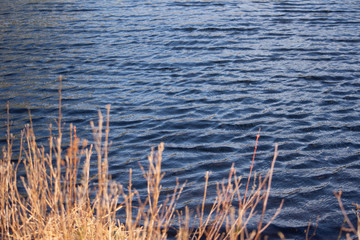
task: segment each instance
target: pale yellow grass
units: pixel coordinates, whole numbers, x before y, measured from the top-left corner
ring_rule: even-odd
[[[129,184],[125,187],[109,178],[108,161],[109,116],[110,106],[107,106],[107,117],[105,125],[101,112],[97,126],[92,122],[94,144],[89,145],[86,140],[80,140],[73,125],[69,125],[70,137],[68,146],[64,149],[61,113],[61,88],[60,90],[58,127],[56,137],[51,131],[47,148],[37,144],[31,121],[21,133],[18,159],[14,161],[13,150],[14,137],[10,131],[10,121],[8,116],[7,142],[2,149],[2,158],[0,162],[0,229],[1,239],[137,239],[167,239],[169,230],[176,229],[176,239],[261,239],[264,231],[279,213],[283,202],[273,216],[265,216],[270,192],[275,161],[278,155],[277,146],[275,148],[274,157],[268,172],[264,177],[255,177],[252,172],[257,143],[256,139],[254,155],[246,185],[241,185],[241,178],[237,174],[234,166],[230,169],[228,178],[218,183],[216,197],[209,212],[205,210],[205,204],[208,194],[209,172],[205,173],[205,184],[202,205],[196,210],[185,207],[185,211],[177,211],[176,204],[185,185],[176,184],[172,193],[164,202],[159,200],[162,193],[161,182],[165,175],[161,169],[162,154],[164,150],[164,143],[159,144],[156,152],[153,148],[148,158],[148,166],[142,169],[147,185],[147,196],[141,196],[132,186],[132,169],[129,170]],[[257,215],[258,223],[256,229],[247,229],[249,221]],[[97,162],[97,174],[90,177],[90,162]],[[18,176],[18,165],[24,169],[22,176]],[[118,213],[126,214],[119,218]]]

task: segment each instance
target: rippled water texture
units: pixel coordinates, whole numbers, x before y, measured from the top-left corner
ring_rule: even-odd
[[[76,124],[80,136],[91,138],[89,122],[97,119],[97,111],[111,103],[111,173],[114,178],[126,184],[128,169],[134,167],[135,185],[141,191],[145,187],[138,163],[145,164],[150,147],[164,141],[166,149],[163,167],[166,172],[164,186],[171,187],[178,177],[180,182],[189,181],[179,205],[196,206],[201,200],[205,171],[212,171],[211,182],[225,178],[232,163],[244,176],[248,172],[257,131],[261,127],[261,134],[255,166],[258,172],[264,172],[269,168],[275,142],[279,143],[280,155],[277,162],[273,182],[270,211],[274,212],[281,199],[285,199],[284,209],[268,233],[283,232],[289,238],[303,239],[308,220],[320,216],[317,237],[321,239],[336,239],[343,219],[333,192],[342,189],[345,208],[352,209],[351,203],[359,202],[360,154],[360,56],[360,1],[299,0],[267,1],[189,1],[157,0],[149,1],[119,0],[99,1],[1,0],[0,5],[0,114],[2,143],[6,118],[6,101],[10,102],[12,119],[15,133],[28,121],[27,109],[31,109],[35,126],[40,136],[47,136],[48,123],[54,123],[58,109],[58,75],[63,75],[63,106],[64,122]]]

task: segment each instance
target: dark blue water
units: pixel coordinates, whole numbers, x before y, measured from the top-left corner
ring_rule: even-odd
[[[279,143],[280,155],[276,164],[269,210],[274,212],[281,199],[285,200],[283,210],[267,233],[273,234],[281,230],[287,238],[305,239],[304,231],[310,218],[314,222],[319,215],[318,239],[336,239],[343,219],[333,192],[342,190],[345,207],[350,211],[352,202],[359,202],[360,156],[360,0],[331,1],[327,0],[239,1],[158,1],[111,0],[105,1],[1,0],[0,5],[0,120],[2,140],[5,134],[6,102],[10,102],[14,133],[28,122],[28,108],[32,111],[34,124],[40,138],[48,135],[47,128],[50,123],[54,124],[58,109],[58,76],[63,75],[63,112],[65,124],[74,123],[80,136],[91,138],[89,121],[97,121],[98,109],[104,110],[106,104],[111,104],[111,175],[125,185],[129,168],[134,168],[134,182],[140,191],[146,187],[137,163],[146,164],[146,157],[151,147],[165,141],[164,185],[170,189],[179,177],[180,182],[189,181],[178,206],[200,204],[205,171],[211,171],[211,184],[226,177],[232,162],[240,174],[246,175],[249,169],[257,132],[261,127],[261,134],[255,166],[259,173],[269,169],[275,142]]]

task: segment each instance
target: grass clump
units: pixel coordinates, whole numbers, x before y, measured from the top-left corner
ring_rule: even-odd
[[[192,210],[187,207],[182,211],[177,211],[176,204],[184,187],[178,184],[174,187],[173,194],[167,197],[165,201],[159,201],[162,188],[161,184],[164,174],[161,170],[162,153],[164,149],[163,143],[151,151],[146,169],[141,167],[147,183],[147,196],[141,196],[132,186],[132,169],[129,170],[129,184],[125,187],[110,179],[108,171],[109,106],[107,106],[106,124],[100,111],[98,127],[91,123],[95,142],[89,145],[86,140],[81,141],[77,135],[75,126],[69,125],[70,136],[67,149],[63,150],[61,111],[61,96],[59,103],[58,133],[56,137],[51,131],[47,148],[38,145],[31,122],[21,133],[18,159],[14,161],[13,150],[14,137],[10,132],[9,109],[8,105],[7,141],[2,150],[2,157],[0,161],[0,229],[1,239],[168,239],[169,231],[176,232],[175,239],[260,239],[264,231],[279,213],[283,203],[269,221],[265,222],[266,209],[271,187],[272,176],[277,153],[277,145],[270,169],[264,178],[251,175],[254,159],[252,163],[246,186],[241,186],[241,177],[237,176],[234,166],[230,169],[228,178],[217,184],[217,193],[209,212],[204,208],[208,193],[209,172],[205,176],[205,185],[202,203],[194,215]],[[256,216],[258,220],[257,228],[251,230],[247,230],[248,222]],[[90,162],[97,162],[97,174],[90,177]],[[22,176],[18,176],[19,165],[25,170]],[[249,187],[252,180],[254,182],[253,187]]]
[[[349,218],[347,213],[344,207],[341,199],[342,191],[338,191],[340,192],[335,192],[334,194],[337,200],[342,213],[344,217],[344,221],[339,234],[338,238],[339,240],[344,232],[345,234],[346,240],[357,239],[355,238],[360,239],[360,207],[358,204],[354,203],[355,208],[353,211],[356,217],[356,223],[355,227]]]

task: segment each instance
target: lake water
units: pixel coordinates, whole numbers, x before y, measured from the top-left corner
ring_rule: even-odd
[[[77,127],[79,136],[91,139],[89,121],[96,121],[99,108],[105,113],[105,104],[111,104],[111,133],[110,172],[114,179],[126,184],[129,168],[134,168],[134,184],[141,192],[146,188],[138,163],[146,164],[146,157],[152,147],[163,141],[165,145],[163,168],[165,172],[164,186],[171,188],[178,177],[180,182],[188,182],[178,206],[200,204],[205,172],[211,170],[210,184],[227,177],[230,166],[234,163],[238,172],[245,176],[249,170],[257,132],[261,130],[255,166],[257,172],[265,172],[269,169],[275,143],[279,143],[279,157],[275,166],[270,205],[270,213],[275,211],[282,198],[285,202],[283,210],[266,234],[273,234],[282,231],[288,239],[305,239],[304,231],[310,218],[314,222],[319,215],[318,239],[336,239],[343,219],[333,192],[342,190],[345,207],[350,210],[354,207],[350,204],[360,201],[360,0],[333,1],[325,0],[240,1],[130,0],[84,1],[60,0],[1,0],[0,5],[0,119],[2,143],[5,134],[6,102],[10,101],[11,115],[15,133],[29,121],[27,109],[31,109],[35,128],[40,138],[47,136],[48,124],[54,123],[58,109],[58,76],[63,75],[63,113],[67,128],[73,122]]]

